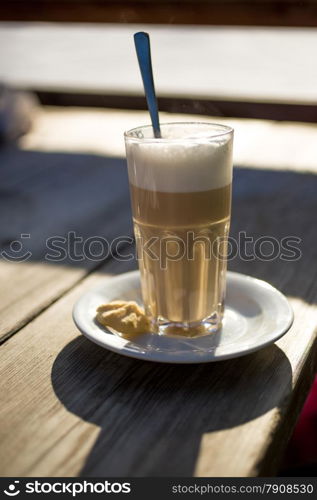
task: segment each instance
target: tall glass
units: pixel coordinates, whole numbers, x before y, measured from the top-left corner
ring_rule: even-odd
[[[225,281],[227,258],[227,240],[230,223],[231,200],[233,130],[229,127],[216,124],[187,122],[183,123],[170,123],[161,125],[162,138],[153,138],[152,126],[144,126],[125,132],[125,139],[133,217],[145,313],[150,317],[154,331],[160,334],[194,336],[205,335],[216,331],[220,328],[224,309]]]

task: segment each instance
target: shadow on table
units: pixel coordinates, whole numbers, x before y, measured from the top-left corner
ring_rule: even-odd
[[[113,240],[119,236],[132,236],[132,228],[126,163],[124,159],[91,154],[25,151],[13,148],[0,151],[0,253],[15,262],[41,262],[52,265],[92,269],[106,259],[109,253],[107,243],[111,244]],[[12,241],[16,241],[15,246],[11,246]],[[22,258],[28,253],[27,259]]]
[[[243,358],[204,365],[165,365],[129,359],[106,351],[80,336],[68,344],[59,354],[54,363],[52,371],[52,383],[57,397],[68,410],[83,419],[100,427],[100,433],[81,471],[81,476],[192,476],[199,456],[201,440],[204,434],[238,426],[262,415],[276,407],[281,409],[290,390],[292,373],[290,363],[282,351],[275,345]]]

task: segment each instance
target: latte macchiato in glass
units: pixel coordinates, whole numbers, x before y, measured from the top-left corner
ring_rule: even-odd
[[[227,242],[230,223],[232,171],[232,152],[233,130],[226,126],[204,123],[174,123],[161,126],[162,138],[153,138],[152,127],[142,127],[126,132],[125,137],[134,227],[136,240],[143,298],[146,313],[151,319],[153,330],[161,334],[192,336],[205,335],[220,329],[224,306]]]

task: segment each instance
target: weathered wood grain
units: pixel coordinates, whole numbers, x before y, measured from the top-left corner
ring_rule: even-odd
[[[234,212],[232,234],[236,236],[242,229],[255,238],[268,233],[278,239],[287,235],[296,235],[302,239],[300,246],[302,257],[296,261],[285,261],[278,258],[272,261],[243,261],[240,256],[231,261],[229,267],[270,281],[288,295],[295,312],[295,322],[289,333],[276,344],[246,357],[202,366],[167,366],[120,357],[92,344],[78,334],[71,320],[72,305],[84,290],[96,285],[110,273],[122,272],[134,266],[133,262],[110,261],[99,273],[90,276],[27,325],[1,346],[0,386],[4,401],[0,406],[1,427],[1,475],[43,476],[47,475],[128,476],[194,475],[199,476],[250,476],[275,473],[280,456],[305,398],[316,367],[316,318],[317,282],[315,274],[316,248],[312,217],[316,210],[317,177],[311,174],[241,169],[236,172],[233,208]]]

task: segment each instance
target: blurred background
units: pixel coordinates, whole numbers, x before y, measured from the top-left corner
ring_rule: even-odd
[[[124,158],[123,131],[149,121],[132,36],[137,31],[147,31],[151,37],[153,68],[162,121],[212,118],[235,127],[235,164],[253,168],[316,172],[317,152],[317,0],[269,0],[186,0],[182,1],[128,0],[122,1],[90,0],[11,0],[0,2],[0,130],[2,167],[13,166],[22,159],[16,152],[50,152],[69,154],[57,162],[80,162],[78,155],[105,155],[109,158]],[[317,389],[315,383],[296,427],[279,474],[311,475],[317,460]],[[23,210],[23,201],[9,203],[7,190],[1,193],[3,207],[14,206],[15,224],[22,228],[19,218]],[[2,225],[2,244],[6,245],[16,236],[11,226]],[[29,162],[43,162],[43,155],[28,157]]]

